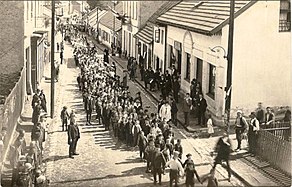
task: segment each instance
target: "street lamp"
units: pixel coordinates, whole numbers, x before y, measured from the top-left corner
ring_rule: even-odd
[[[227,69],[226,86],[224,90],[225,90],[226,94],[225,101],[224,120],[227,129],[226,130],[229,135],[230,127],[230,116],[231,100],[232,80],[232,69],[233,61],[232,63],[233,57],[233,45],[234,25],[234,14],[235,0],[230,0],[230,10],[229,25],[228,44],[228,52],[226,56],[226,50],[221,46],[216,46],[212,48],[209,47],[209,48],[212,52],[216,52],[215,49],[218,48],[222,49],[224,53],[224,58],[227,59]]]
[[[216,52],[215,49],[218,48],[222,49],[224,53],[224,54],[223,58],[227,59],[226,50],[221,46],[216,46],[212,48],[210,46],[209,48],[212,52]]]

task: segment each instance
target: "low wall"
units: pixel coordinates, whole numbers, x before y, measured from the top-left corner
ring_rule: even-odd
[[[1,106],[0,117],[0,128],[1,130],[4,126],[6,128],[7,132],[4,138],[4,144],[2,152],[0,154],[2,155],[1,158],[0,162],[1,162],[5,159],[15,131],[17,126],[17,121],[21,113],[24,104],[25,98],[25,84],[26,86],[25,80],[26,72],[24,67],[20,73],[20,76],[18,81],[8,96],[9,97],[6,97],[4,105]]]

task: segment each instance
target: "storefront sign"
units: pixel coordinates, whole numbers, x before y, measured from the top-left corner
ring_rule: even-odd
[[[174,41],[174,48],[180,51],[181,51],[182,47],[182,44],[180,42],[176,41]]]

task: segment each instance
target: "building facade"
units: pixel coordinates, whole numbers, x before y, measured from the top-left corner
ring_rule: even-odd
[[[286,67],[291,67],[290,24],[290,1],[236,1],[235,12],[235,22],[234,37],[232,87],[231,113],[234,117],[236,109],[243,109],[247,114],[255,109],[258,102],[262,102],[266,106],[286,106],[290,104],[291,84],[291,71]],[[224,114],[224,106],[227,63],[225,56],[228,48],[228,28],[229,2],[223,1],[212,2],[182,1],[162,15],[156,20],[160,25],[164,25],[166,30],[166,59],[163,65],[167,68],[170,67],[170,59],[173,52],[175,59],[175,65],[181,75],[181,87],[183,92],[189,92],[190,81],[194,78],[202,83],[202,89],[208,104],[208,110],[212,112],[215,116],[220,117]],[[163,47],[155,44],[155,48],[160,49],[154,54],[159,54],[163,51]]]
[[[153,13],[155,13],[160,6],[165,2],[161,1],[123,1],[123,14],[124,14],[129,17],[128,18],[129,22],[125,24],[123,24],[122,29],[122,44],[123,42],[122,48],[123,52],[128,55],[133,57],[138,58],[138,42],[136,38],[134,36],[146,23]],[[152,52],[150,48],[149,47],[146,51],[148,52],[148,56],[152,56]]]

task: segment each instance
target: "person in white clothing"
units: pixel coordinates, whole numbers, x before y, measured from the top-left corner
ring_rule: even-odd
[[[170,119],[171,121],[171,107],[168,102],[169,101],[164,101],[164,103],[161,107],[159,111],[159,116],[161,119],[165,118],[167,123]]]
[[[208,118],[207,123],[208,133],[209,137],[213,136],[211,135],[214,134],[213,122],[211,116],[211,114],[208,114]]]
[[[256,117],[256,113],[254,112],[253,111],[250,115],[251,120],[249,125],[248,132],[248,139],[249,147],[249,151],[251,154],[255,154],[256,150],[256,144],[258,131],[260,130],[259,123],[258,119]]]
[[[178,151],[174,151],[174,154],[173,159],[172,159],[166,163],[165,167],[169,167],[170,169],[170,187],[174,186],[173,185],[173,180],[175,183],[175,187],[179,186],[178,185],[179,174],[181,176],[185,175],[184,174],[184,170],[182,166],[181,162],[179,162],[178,157],[179,153]]]

